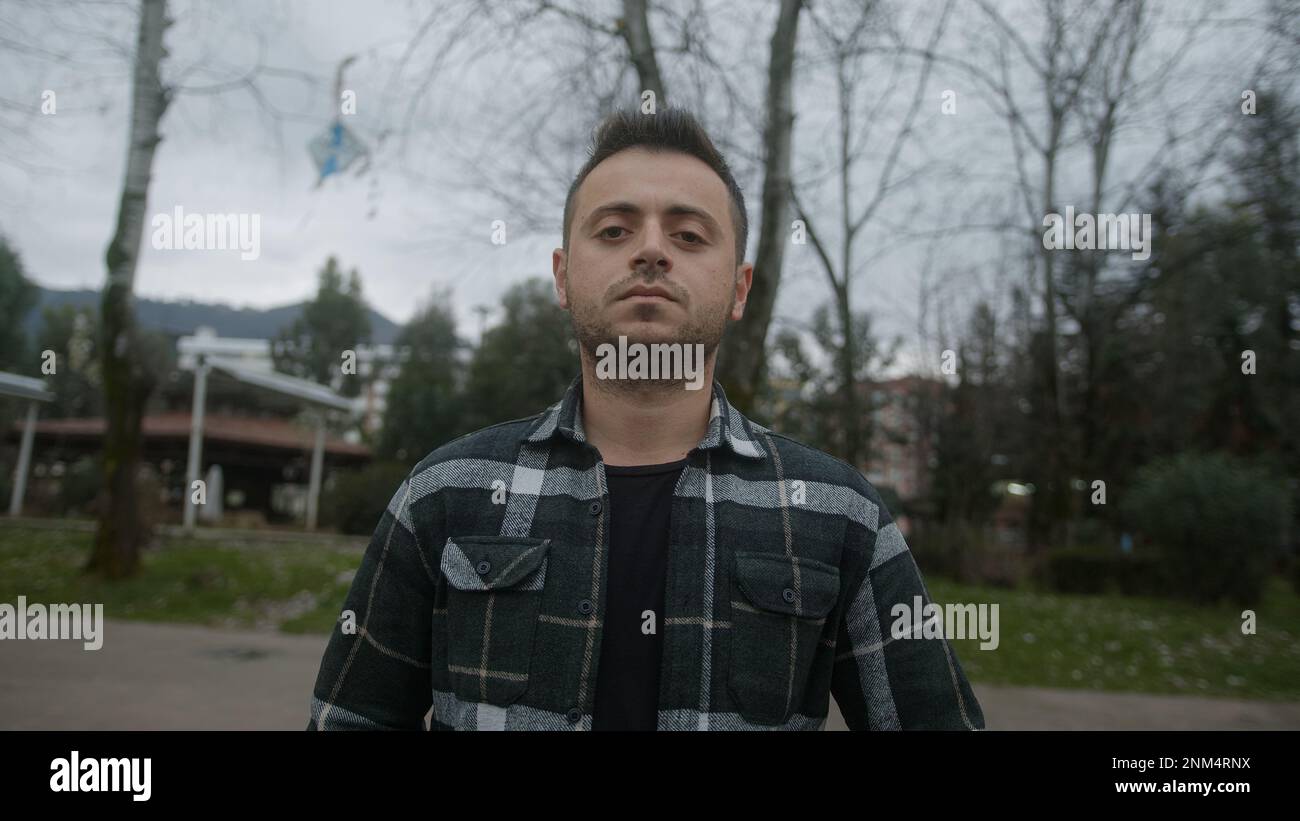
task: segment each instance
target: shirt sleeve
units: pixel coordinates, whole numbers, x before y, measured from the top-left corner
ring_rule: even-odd
[[[905,636],[894,638],[895,605],[906,604],[909,624],[919,596],[923,609],[931,600],[919,570],[903,536],[883,504],[879,505],[879,526],[874,536],[867,532],[868,550],[857,550],[858,559],[846,593],[846,608],[838,628],[831,690],[850,730],[940,729],[955,730],[984,730],[984,715],[951,645],[942,636],[926,638],[909,626]]]
[[[425,729],[425,717],[432,703],[432,646],[431,623],[437,579],[431,560],[419,541],[410,511],[411,489],[408,479],[398,489],[369,542],[323,656],[312,694],[309,730],[378,729]]]

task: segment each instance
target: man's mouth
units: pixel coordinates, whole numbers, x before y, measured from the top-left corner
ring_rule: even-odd
[[[671,301],[676,301],[673,297],[666,289],[655,286],[638,285],[629,289],[621,298],[625,300],[630,299],[641,301],[641,300],[652,301],[660,300]]]

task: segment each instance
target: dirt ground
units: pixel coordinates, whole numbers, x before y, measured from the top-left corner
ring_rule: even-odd
[[[173,625],[107,621],[103,648],[94,652],[83,651],[80,641],[0,641],[0,729],[303,729],[308,721],[311,690],[326,641],[322,636],[300,636]],[[989,729],[1064,730],[1191,729],[1300,729],[1300,702],[1272,702],[974,685]],[[834,711],[826,729],[846,729],[838,711]]]

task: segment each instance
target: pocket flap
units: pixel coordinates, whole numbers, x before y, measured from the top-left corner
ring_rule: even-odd
[[[531,538],[467,536],[447,538],[441,561],[441,570],[451,586],[461,591],[489,591],[502,589],[541,590],[544,582],[546,560],[550,544],[550,539]]]
[[[735,573],[739,586],[751,603],[761,609],[807,618],[823,618],[832,610],[839,596],[839,571],[836,566],[807,558],[752,551],[736,551],[735,556]],[[799,584],[795,583],[797,566]]]

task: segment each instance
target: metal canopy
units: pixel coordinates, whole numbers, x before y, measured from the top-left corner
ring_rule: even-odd
[[[353,403],[323,385],[282,374],[249,367],[240,363],[213,356],[199,355],[195,370],[194,393],[191,415],[191,431],[186,473],[187,488],[183,522],[185,530],[192,531],[195,526],[197,510],[194,491],[199,482],[203,433],[207,375],[210,370],[217,370],[241,382],[298,399],[319,407],[351,412]],[[316,530],[322,476],[325,433],[325,413],[318,413],[310,472],[306,517],[307,530]]]
[[[18,458],[15,468],[9,510],[9,516],[14,517],[20,515],[24,498],[33,444],[34,431],[38,412],[38,402],[49,402],[55,398],[54,394],[46,390],[44,380],[0,371],[0,396],[8,396],[28,400],[27,412],[24,420]]]
[[[52,401],[55,397],[53,393],[47,390],[43,380],[7,372],[0,371],[0,395],[46,402]]]
[[[201,358],[203,363],[239,381],[322,406],[342,411],[351,411],[353,402],[324,386],[317,383],[279,373],[252,368],[236,362],[209,355]]]

